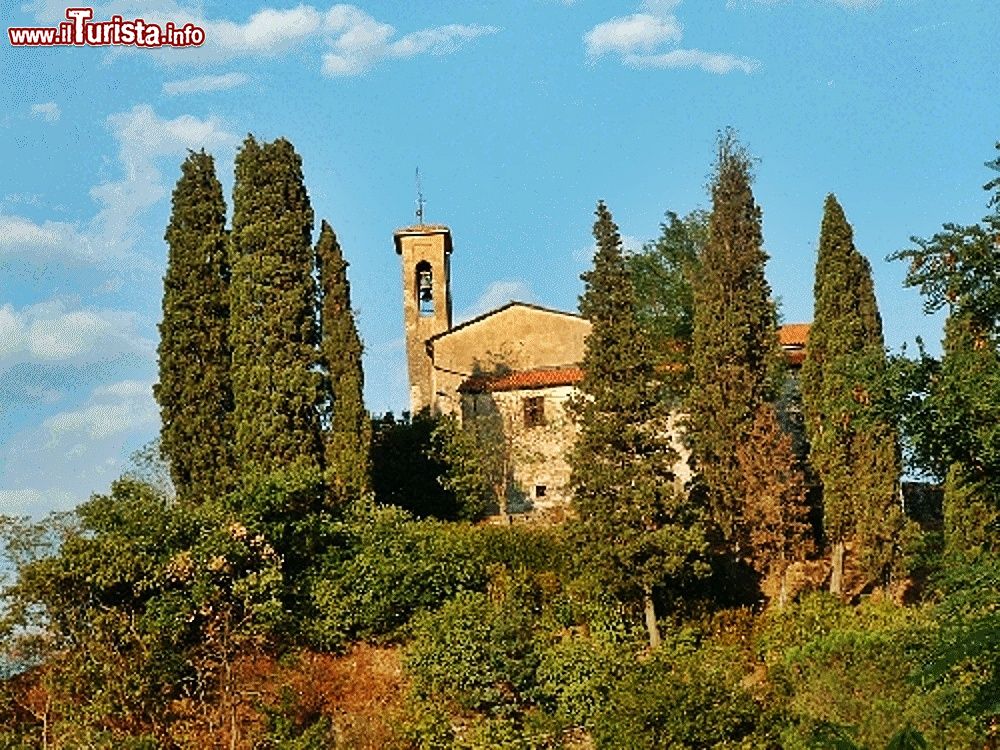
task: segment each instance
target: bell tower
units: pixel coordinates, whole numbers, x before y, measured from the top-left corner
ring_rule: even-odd
[[[450,291],[450,257],[452,250],[451,232],[447,226],[419,224],[396,230],[394,236],[396,253],[401,256],[402,266],[403,308],[410,389],[410,410],[415,414],[425,408],[432,408],[434,404],[432,362],[426,346],[427,339],[451,329],[452,307]]]

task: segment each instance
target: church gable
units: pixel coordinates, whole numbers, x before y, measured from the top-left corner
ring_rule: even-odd
[[[590,331],[590,323],[577,315],[520,302],[513,302],[433,337],[428,341],[435,369],[470,375],[515,370],[528,370],[577,364],[582,360],[586,337]]]

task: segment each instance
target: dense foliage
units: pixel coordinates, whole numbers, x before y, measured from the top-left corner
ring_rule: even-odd
[[[302,177],[301,159],[286,139],[262,144],[249,135],[236,157],[231,244],[231,319],[233,411],[236,461],[244,481],[283,469],[320,471],[322,464],[319,413],[321,395],[317,348],[316,301],[312,239],[313,213]]]
[[[325,474],[328,497],[334,506],[343,506],[360,499],[370,488],[370,461],[371,423],[363,401],[362,345],[353,316],[346,262],[335,234],[329,224],[323,220],[316,249],[316,259],[322,303],[320,313],[320,359],[324,375],[323,404]]]
[[[229,265],[227,233],[225,229],[226,207],[212,157],[204,152],[191,153],[181,166],[182,173],[173,194],[172,212],[165,236],[168,246],[159,347],[159,382],[153,389],[160,408],[162,426],[160,448],[168,461],[175,490],[184,501],[198,502],[229,491],[235,479],[232,450],[232,390],[230,380],[229,313]]]
[[[694,318],[694,300],[693,283],[699,259],[708,237],[708,213],[695,210],[682,218],[669,210],[661,224],[661,237],[644,245],[640,252],[626,256],[626,263],[634,285],[637,317],[652,350],[658,376],[665,381],[665,395],[672,402],[684,402],[690,382],[690,363]]]
[[[872,404],[882,400],[877,390],[886,365],[881,319],[875,298],[870,265],[854,246],[852,229],[834,195],[829,195],[825,202],[814,286],[815,310],[801,379],[806,430],[810,443],[809,460],[822,486],[824,536],[832,548],[831,592],[841,593],[846,542],[851,541],[861,555],[864,571],[877,580],[890,572],[897,552],[892,546],[904,523],[896,499],[900,471],[896,428],[873,414]]]
[[[752,159],[730,130],[719,138],[717,159],[711,185],[712,204],[708,234],[699,261],[699,270],[694,286],[693,351],[691,361],[693,383],[687,405],[688,433],[714,523],[720,532],[726,549],[735,552],[745,545],[746,528],[741,515],[744,492],[736,448],[748,437],[760,405],[775,396],[774,370],[779,362],[775,330],[776,314],[764,272],[767,256],[762,246],[761,211],[752,193]]]
[[[918,363],[902,360],[901,416],[916,467],[945,480],[946,532],[949,551],[962,555],[1000,548],[1000,339],[1000,178],[995,177],[983,187],[991,193],[987,206],[993,210],[973,226],[949,223],[930,239],[911,238],[916,247],[895,253],[891,257],[909,262],[906,285],[918,287],[925,297],[925,310],[931,312],[948,308],[943,357],[938,361],[922,353]],[[1000,157],[986,164],[992,170],[1000,173]]]

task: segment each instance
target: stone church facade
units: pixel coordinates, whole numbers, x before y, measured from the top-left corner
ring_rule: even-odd
[[[453,415],[462,421],[489,417],[502,427],[505,450],[510,457],[512,466],[508,503],[511,511],[553,513],[565,508],[570,499],[568,454],[577,430],[567,407],[582,377],[580,366],[591,324],[577,314],[514,301],[456,326],[452,324],[450,258],[453,248],[450,230],[444,225],[416,225],[394,232],[395,249],[402,263],[403,301],[411,412]],[[796,368],[804,357],[807,323],[783,326],[778,334],[790,365]],[[685,461],[678,471],[680,480],[687,479]],[[674,447],[686,454],[678,439]]]

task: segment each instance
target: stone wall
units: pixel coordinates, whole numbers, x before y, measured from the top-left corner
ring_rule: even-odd
[[[570,471],[568,456],[576,437],[577,431],[571,415],[567,412],[567,401],[575,390],[571,385],[551,388],[516,390],[493,393],[464,394],[462,420],[499,416],[502,421],[505,438],[504,449],[510,452],[514,469],[508,500],[510,510],[515,513],[545,511],[569,504],[571,494],[569,489]],[[541,399],[543,417],[540,424],[531,425],[526,423],[525,403],[526,399]]]

